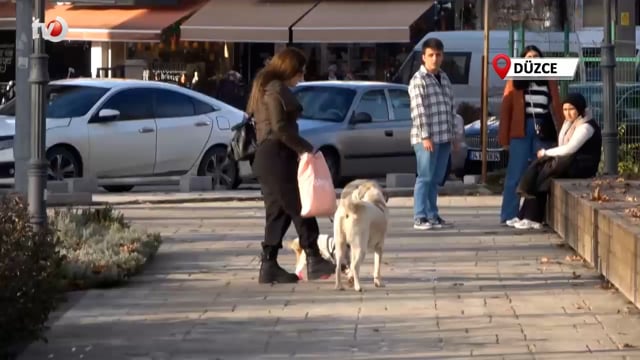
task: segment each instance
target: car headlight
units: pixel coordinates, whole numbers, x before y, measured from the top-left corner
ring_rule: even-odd
[[[6,149],[13,148],[14,144],[14,139],[9,139],[5,140],[0,140],[0,150],[4,150]]]

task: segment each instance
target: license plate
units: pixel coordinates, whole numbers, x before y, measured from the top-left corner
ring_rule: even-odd
[[[498,152],[487,152],[487,161],[494,162],[499,162],[500,160],[500,153]],[[470,151],[469,154],[469,159],[475,161],[481,161],[482,159],[482,152],[478,151]]]

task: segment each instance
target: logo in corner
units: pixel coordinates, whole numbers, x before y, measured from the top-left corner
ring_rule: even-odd
[[[38,21],[40,20],[36,18],[32,24],[33,39],[39,38],[41,32],[43,39],[48,41],[55,42],[59,42],[65,39],[68,31],[68,25],[62,17],[58,16],[54,19],[45,24]],[[37,30],[40,29],[40,32]]]

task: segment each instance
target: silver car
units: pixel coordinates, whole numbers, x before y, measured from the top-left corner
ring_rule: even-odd
[[[315,148],[321,150],[326,159],[336,184],[343,182],[350,178],[376,178],[385,177],[387,173],[416,173],[415,155],[410,143],[411,118],[410,113],[410,102],[407,85],[378,82],[349,81],[321,81],[301,83],[293,90],[304,110],[298,123],[301,135],[313,144]],[[454,174],[460,174],[463,169],[466,155],[466,146],[463,142],[461,150],[452,155],[451,170]]]

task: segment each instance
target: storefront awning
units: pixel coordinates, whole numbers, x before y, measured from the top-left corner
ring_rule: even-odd
[[[0,3],[0,30],[15,30],[16,26],[15,20],[16,12],[16,7],[15,3],[6,2],[4,3]]]
[[[407,0],[393,1],[377,0],[361,1],[322,1],[293,27],[293,43],[367,43],[410,42],[410,26],[433,5],[433,1],[415,0],[416,1]]]
[[[317,1],[299,1],[295,2],[251,0],[212,0],[203,7],[181,26],[181,39],[189,41],[219,41],[240,42],[285,43],[289,42],[289,28],[315,5]]]
[[[193,0],[189,1],[183,1],[180,7],[157,7],[128,9],[124,8],[106,8],[84,7],[68,5],[59,5],[46,10],[46,21],[50,21],[58,16],[62,17],[67,23],[69,27],[66,39],[70,40],[91,41],[124,41],[128,42],[151,41],[159,41],[162,30],[196,11],[203,5],[203,1]]]

